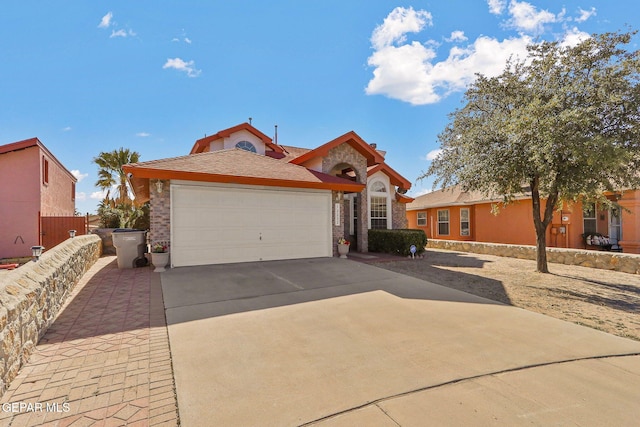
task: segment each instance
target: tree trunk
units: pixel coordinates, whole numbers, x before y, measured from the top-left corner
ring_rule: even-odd
[[[534,177],[530,182],[532,197],[533,217],[536,234],[536,271],[542,273],[549,273],[546,252],[546,231],[552,219],[554,210],[558,199],[558,192],[554,184],[553,190],[546,201],[544,214],[541,219],[541,205],[539,189],[539,177]]]
[[[536,226],[536,271],[542,273],[549,273],[547,260],[546,249],[546,226],[540,227]]]

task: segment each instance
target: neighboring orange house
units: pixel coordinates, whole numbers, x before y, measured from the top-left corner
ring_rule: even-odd
[[[0,258],[26,257],[31,255],[31,247],[43,244],[40,226],[40,216],[73,216],[75,212],[75,187],[77,180],[36,137],[0,146],[0,225]]]
[[[384,153],[352,131],[314,148],[304,148],[282,145],[248,123],[242,123],[196,141],[188,155],[133,164],[124,167],[138,201],[150,201],[151,217],[150,242],[171,242],[171,266],[180,266],[334,256],[338,239],[345,237],[352,242],[351,251],[368,252],[368,230],[374,228],[394,229],[406,227],[406,204],[414,199],[403,195],[412,184],[384,162]]]
[[[532,201],[530,195],[524,194],[511,204],[500,208],[496,216],[492,211],[493,206],[501,200],[490,200],[475,192],[463,192],[457,185],[420,196],[407,205],[407,218],[409,228],[423,229],[429,238],[434,239],[471,241],[526,245],[535,245],[536,238],[532,212]],[[579,248],[597,248],[585,245],[584,234],[595,233],[608,236],[613,249],[621,249],[628,253],[640,253],[640,190],[630,190],[607,196],[615,203],[613,208],[585,206],[578,202],[555,213],[547,233],[547,246],[552,247]]]

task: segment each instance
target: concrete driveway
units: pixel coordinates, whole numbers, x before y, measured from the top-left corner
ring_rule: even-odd
[[[509,306],[354,261],[328,258],[182,268],[162,272],[162,282],[181,422],[183,426],[293,426],[310,424],[325,426],[522,425],[635,425],[640,417],[640,343]]]

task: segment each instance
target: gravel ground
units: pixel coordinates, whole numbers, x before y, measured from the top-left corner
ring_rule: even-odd
[[[584,267],[549,263],[550,274],[535,273],[535,261],[468,253],[428,249],[423,259],[370,262],[376,266],[422,279],[438,284],[539,313],[593,328],[623,337],[640,341],[640,275],[636,275]]]

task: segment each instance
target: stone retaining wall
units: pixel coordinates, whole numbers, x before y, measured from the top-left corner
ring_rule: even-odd
[[[97,260],[101,254],[101,239],[96,235],[84,235],[68,240],[45,252],[37,262],[32,261],[14,270],[0,272],[0,397],[4,394],[9,384],[17,374],[20,368],[28,359],[38,341],[53,322],[68,296],[83,275]]]
[[[623,272],[635,274],[640,274],[640,254],[627,254],[614,252],[557,248],[547,248],[547,256],[548,262],[582,266]],[[458,251],[534,260],[536,259],[536,246],[513,245],[477,242],[429,239],[427,248]]]

